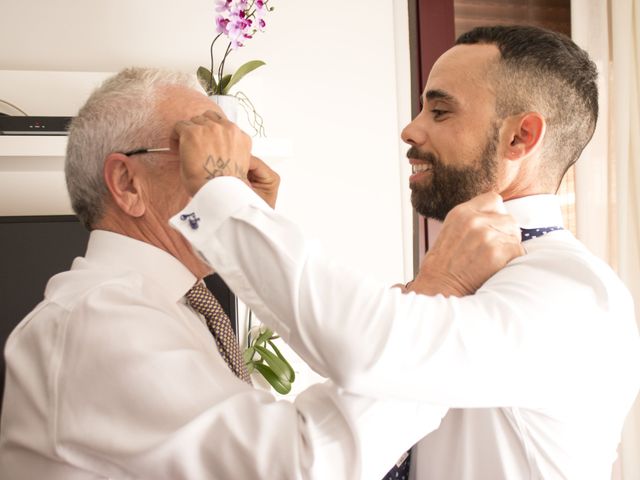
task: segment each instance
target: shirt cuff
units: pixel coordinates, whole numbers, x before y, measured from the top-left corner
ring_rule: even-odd
[[[249,206],[262,210],[272,211],[271,207],[248,186],[236,177],[225,176],[213,179],[204,184],[182,211],[179,212],[169,220],[170,225],[177,230],[193,245],[197,245],[203,240],[210,238],[223,222],[227,220],[240,210]],[[201,251],[196,251],[207,264],[211,265],[209,261]]]

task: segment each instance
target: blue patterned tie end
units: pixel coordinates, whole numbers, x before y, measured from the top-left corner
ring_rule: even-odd
[[[529,229],[521,228],[521,240],[525,241],[545,235],[550,232],[564,229],[560,226],[551,226],[547,227],[533,228]]]

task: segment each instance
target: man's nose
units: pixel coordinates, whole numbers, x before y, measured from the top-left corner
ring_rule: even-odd
[[[401,133],[401,139],[406,143],[413,146],[422,145],[427,141],[428,135],[423,121],[422,112],[412,120],[409,124],[405,126]]]

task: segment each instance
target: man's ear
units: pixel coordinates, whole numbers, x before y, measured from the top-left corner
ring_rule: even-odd
[[[546,122],[543,116],[537,112],[528,112],[510,117],[506,120],[507,124],[505,134],[507,135],[506,158],[510,160],[518,160],[525,157],[535,150],[541,147],[546,130]]]
[[[143,215],[146,210],[143,193],[144,186],[141,181],[140,170],[140,166],[130,158],[120,153],[111,153],[105,159],[103,171],[105,182],[110,193],[113,201],[125,214],[137,218]]]

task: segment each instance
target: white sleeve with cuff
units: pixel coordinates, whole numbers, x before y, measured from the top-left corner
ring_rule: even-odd
[[[585,269],[572,276],[569,262],[563,271],[553,271],[543,264],[555,259],[528,254],[526,264],[518,259],[494,277],[475,295],[461,298],[407,294],[380,284],[324,258],[317,244],[306,240],[296,226],[272,210],[252,190],[236,178],[219,177],[202,187],[182,213],[195,213],[200,220],[196,230],[177,215],[171,221],[240,298],[250,306],[262,321],[270,325],[315,369],[349,391],[377,398],[399,398],[421,400],[454,408],[512,406],[539,408],[552,404],[557,406],[558,398],[566,396],[568,405],[585,392],[569,385],[565,378],[575,377],[586,390],[591,387],[585,376],[607,367],[588,350],[612,337],[603,307],[612,304],[594,293],[592,275]],[[628,298],[619,298],[620,309],[629,308]],[[581,332],[581,342],[572,341],[577,330]]]

